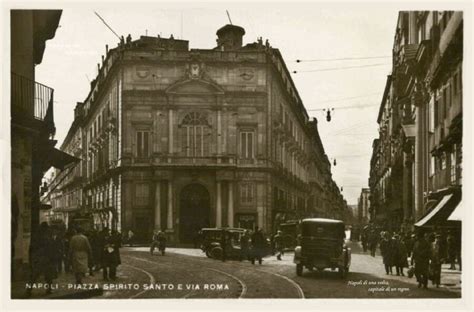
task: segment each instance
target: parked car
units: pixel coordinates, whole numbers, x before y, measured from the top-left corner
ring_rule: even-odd
[[[351,259],[351,251],[345,244],[345,226],[343,221],[330,219],[316,218],[301,220],[301,234],[300,245],[295,248],[294,259],[296,266],[296,275],[301,276],[305,267],[310,270],[316,268],[319,272],[329,267],[333,270],[337,268],[341,277],[345,278],[349,270]]]
[[[240,238],[244,233],[246,229],[238,228],[202,228],[201,231],[201,240],[202,238],[201,248],[205,253],[207,257],[215,259],[221,259],[223,250],[221,245],[222,239],[222,234],[226,235],[226,240],[227,244],[226,248],[226,258],[236,258],[240,257],[241,253]]]

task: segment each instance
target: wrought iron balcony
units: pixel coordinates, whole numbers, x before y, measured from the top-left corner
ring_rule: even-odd
[[[53,116],[53,98],[54,90],[51,88],[22,76],[11,72],[11,97],[12,113],[21,115],[21,117],[32,117],[35,119],[42,121],[49,121],[54,123]],[[48,118],[48,111],[50,115]]]

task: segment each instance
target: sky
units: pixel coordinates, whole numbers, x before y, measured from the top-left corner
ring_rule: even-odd
[[[46,43],[46,49],[42,63],[36,67],[36,80],[55,89],[55,120],[57,131],[58,147],[62,143],[72,122],[75,103],[84,101],[90,89],[90,81],[97,75],[97,66],[105,52],[106,43],[111,49],[117,45],[118,39],[100,20],[93,12],[98,12],[119,35],[131,35],[133,40],[142,35],[168,37],[172,34],[177,38],[189,40],[190,48],[210,49],[216,46],[216,30],[229,22],[226,12],[228,10],[233,24],[245,27],[244,44],[256,41],[257,36],[268,39],[272,47],[280,49],[290,71],[298,71],[292,77],[309,115],[317,118],[320,134],[326,153],[332,162],[336,159],[336,166],[332,166],[333,179],[343,189],[342,194],[349,204],[356,204],[362,187],[368,187],[372,140],[378,136],[376,120],[387,76],[390,72],[391,53],[398,11],[394,8],[372,5],[369,9],[355,3],[350,5],[296,4],[262,4],[220,5],[216,3],[208,5],[184,4],[167,5],[162,3],[154,5],[128,7],[118,4],[113,7],[101,5],[86,7],[64,8],[56,36]],[[327,61],[327,59],[381,57],[376,59]],[[326,114],[322,109],[333,108],[331,122],[326,122]],[[309,62],[304,60],[326,60]],[[321,72],[312,70],[327,69]]]

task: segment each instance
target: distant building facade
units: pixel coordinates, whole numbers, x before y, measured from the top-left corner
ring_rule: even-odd
[[[342,217],[344,200],[331,176],[331,168],[319,136],[316,119],[310,120],[279,51],[261,40],[242,46],[243,27],[227,25],[217,31],[218,45],[215,49],[189,49],[187,40],[143,36],[133,42],[130,35],[115,48],[107,51],[98,67],[99,74],[91,84],[91,90],[85,101],[77,104],[74,122],[62,148],[81,157],[82,161],[75,173],[65,172],[55,178],[57,193],[51,196],[54,210],[60,213],[92,215],[96,227],[107,226],[125,231],[132,230],[140,240],[149,240],[154,229],[164,229],[172,242],[189,243],[201,227],[233,226],[253,229],[258,227],[271,234],[280,223],[308,216]]]
[[[369,223],[371,219],[370,218],[370,189],[368,188],[362,188],[360,196],[358,200],[356,219],[357,221],[360,225]]]

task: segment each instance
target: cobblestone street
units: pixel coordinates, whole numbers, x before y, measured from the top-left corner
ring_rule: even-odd
[[[169,248],[165,256],[157,255],[150,255],[147,247],[126,247],[122,249],[122,263],[118,271],[118,279],[114,282],[102,283],[100,272],[93,277],[88,277],[83,281],[88,284],[99,285],[103,292],[89,294],[97,298],[295,298],[450,298],[455,298],[461,295],[460,279],[461,275],[459,271],[443,269],[441,288],[418,289],[415,278],[385,274],[380,255],[373,257],[362,252],[359,244],[348,242],[353,252],[350,273],[346,279],[341,279],[337,273],[330,270],[319,272],[305,270],[302,277],[296,276],[292,252],[287,252],[279,262],[275,257],[265,257],[262,265],[253,265],[247,261],[242,262],[231,260],[224,262],[207,258],[200,249]],[[58,289],[53,296],[67,295],[72,296],[73,290],[68,290]],[[73,283],[72,275],[68,281],[63,280],[59,283]],[[41,297],[42,293],[38,291],[34,298]],[[85,292],[86,286],[79,291]]]

